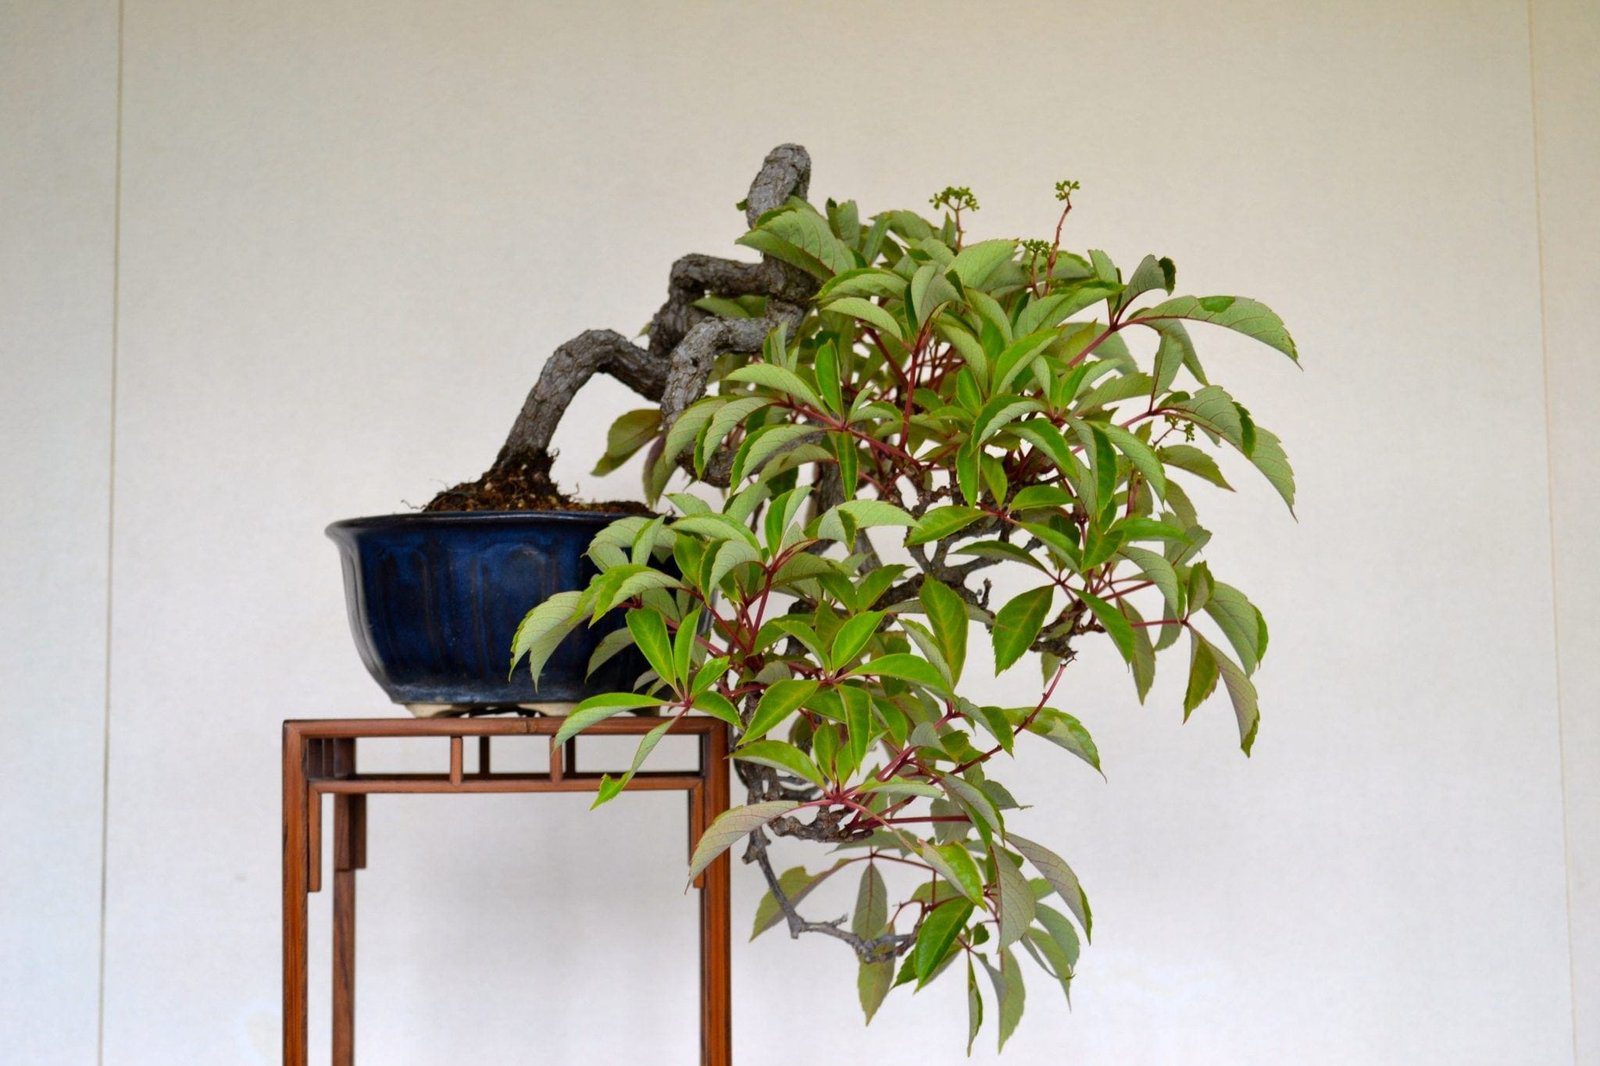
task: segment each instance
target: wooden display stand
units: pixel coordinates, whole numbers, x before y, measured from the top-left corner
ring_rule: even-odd
[[[552,717],[510,718],[290,720],[283,725],[283,869],[284,941],[283,1064],[305,1066],[308,1052],[308,896],[321,888],[322,795],[333,795],[333,924],[332,1061],[335,1066],[352,1066],[354,1061],[355,919],[356,872],[367,865],[366,799],[374,793],[524,793],[597,791],[602,774],[577,772],[575,739],[559,746],[553,741],[563,719]],[[731,1066],[729,856],[724,853],[694,882],[700,893],[701,959],[701,1066]],[[690,847],[729,802],[728,731],[723,722],[705,716],[678,720],[670,732],[699,738],[699,769],[693,772],[640,772],[627,791],[681,790],[687,793]],[[363,774],[357,770],[357,743],[363,738],[450,738],[449,772]],[[490,739],[513,736],[549,736],[550,759],[547,773],[493,773]],[[591,726],[583,735],[642,736],[661,721],[655,718],[619,716]],[[464,741],[477,737],[478,763],[474,773],[464,773]]]

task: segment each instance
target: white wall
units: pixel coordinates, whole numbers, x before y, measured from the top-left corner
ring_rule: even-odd
[[[1567,816],[1568,875],[1578,1059],[1587,1063],[1600,1062],[1600,774],[1600,580],[1593,553],[1593,531],[1600,520],[1600,455],[1588,424],[1600,395],[1600,364],[1595,337],[1600,334],[1600,316],[1593,295],[1600,287],[1600,212],[1593,206],[1600,156],[1600,5],[1580,0],[1541,0],[1533,5],[1533,59],[1541,240],[1558,649]]]
[[[102,812],[106,710],[106,638],[116,172],[117,30],[115,3],[74,1],[48,5],[0,4],[0,396],[0,755],[0,1061],[91,1063],[96,1057],[101,916]]]
[[[1098,922],[1069,1015],[1039,986],[1007,1062],[1600,1063],[1596,1018],[1572,1007],[1599,1001],[1595,684],[1589,668],[1593,455],[1579,419],[1593,404],[1593,109],[1592,10],[1559,1],[1395,4],[1058,4],[780,5],[243,3],[124,0],[118,100],[115,11],[14,3],[3,10],[5,297],[7,497],[60,493],[4,520],[6,690],[0,1046],[29,1063],[96,1062],[101,744],[109,743],[102,1063],[268,1063],[278,1054],[277,723],[282,717],[390,712],[351,652],[327,520],[397,509],[485,466],[548,349],[586,326],[637,327],[660,301],[667,264],[684,249],[724,250],[741,227],[731,205],[770,145],[797,139],[817,160],[813,196],[855,195],[867,209],[918,203],[949,181],[975,186],[988,233],[1041,230],[1057,177],[1085,183],[1071,237],[1129,261],[1149,250],[1173,256],[1186,291],[1254,294],[1282,311],[1306,355],[1303,374],[1246,345],[1208,336],[1213,367],[1289,447],[1302,481],[1299,524],[1280,515],[1265,489],[1211,502],[1218,566],[1252,590],[1275,624],[1257,756],[1239,758],[1222,707],[1179,728],[1170,685],[1139,710],[1118,670],[1091,656],[1069,701],[1100,739],[1108,783],[1044,756],[1018,769],[1018,792],[1068,795],[1027,815],[1034,834],[1060,843],[1090,887]],[[363,904],[361,1049],[368,1062],[521,1061],[533,1040],[554,1063],[609,1055],[689,1062],[694,962],[678,803],[637,798],[589,816],[580,802],[525,799],[376,802]],[[909,1035],[933,1043],[923,1062],[959,1060],[960,991],[937,988],[892,1004],[862,1033],[848,960],[832,945],[767,938],[736,953],[736,1049],[749,1066],[854,1055],[902,1062]],[[635,475],[585,476],[621,389],[595,386],[560,437],[563,476],[592,493],[627,492]],[[756,886],[736,871],[736,922],[747,922]],[[52,90],[39,105],[9,90],[12,79]],[[116,506],[109,585],[105,553],[109,500]],[[111,596],[108,720],[104,619]]]

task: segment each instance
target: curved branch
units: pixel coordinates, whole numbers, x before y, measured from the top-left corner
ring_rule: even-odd
[[[589,330],[558,348],[546,363],[510,431],[496,466],[528,459],[547,459],[555,429],[579,390],[596,373],[608,373],[650,400],[663,400],[663,429],[705,390],[706,382],[719,354],[756,352],[774,325],[797,322],[817,284],[809,276],[775,259],[748,264],[694,253],[678,260],[670,271],[668,299],[652,318],[647,349],[610,330]],[[752,184],[746,202],[746,216],[750,222],[794,196],[806,196],[811,160],[803,147],[787,143],[770,151]],[[770,299],[769,314],[757,319],[722,319],[692,306],[707,294],[728,296],[761,295]]]

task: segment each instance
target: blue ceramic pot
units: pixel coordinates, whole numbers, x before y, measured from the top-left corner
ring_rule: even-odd
[[[357,648],[367,669],[392,700],[425,714],[444,710],[485,711],[537,704],[569,703],[599,692],[628,690],[647,666],[633,648],[608,660],[590,679],[585,677],[589,658],[600,639],[623,623],[620,615],[577,630],[566,638],[546,663],[536,691],[526,668],[507,679],[513,634],[527,611],[557,592],[584,588],[596,569],[585,553],[594,535],[621,515],[607,512],[520,512],[418,513],[339,521],[326,529],[341,551],[349,619]]]

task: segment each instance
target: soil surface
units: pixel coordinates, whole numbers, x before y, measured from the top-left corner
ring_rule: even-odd
[[[548,455],[508,456],[503,454],[492,468],[478,478],[441,491],[422,509],[426,512],[455,512],[543,510],[645,514],[653,513],[640,501],[594,501],[578,500],[562,492],[551,476],[551,459]]]

